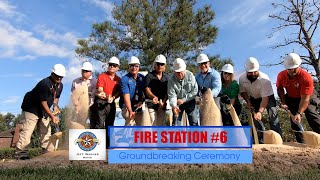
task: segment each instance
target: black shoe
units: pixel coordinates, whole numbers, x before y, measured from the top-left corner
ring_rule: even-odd
[[[23,160],[30,159],[29,154],[27,150],[21,151],[23,150],[17,150],[15,153],[15,159],[19,160]]]

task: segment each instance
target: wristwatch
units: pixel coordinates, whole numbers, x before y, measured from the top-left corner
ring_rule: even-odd
[[[298,110],[297,115],[298,113],[301,117],[302,116],[302,112],[301,114]]]

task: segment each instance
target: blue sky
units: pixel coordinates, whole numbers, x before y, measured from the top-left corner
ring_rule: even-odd
[[[0,92],[0,113],[10,112],[16,114],[21,112],[20,107],[24,94],[32,89],[38,81],[50,75],[50,70],[53,65],[57,63],[65,64],[67,71],[67,75],[63,80],[64,85],[64,90],[60,99],[60,106],[63,107],[69,102],[71,81],[80,76],[80,67],[81,61],[75,55],[76,39],[88,37],[91,32],[91,25],[96,22],[102,22],[106,20],[112,20],[111,11],[114,6],[114,1],[90,0],[52,0],[48,1],[32,0],[25,1],[13,0],[0,0],[0,67],[2,67],[0,74],[0,80],[2,84]],[[235,73],[237,77],[244,69],[244,63],[246,59],[251,56],[256,57],[262,65],[266,64],[279,62],[281,57],[294,49],[299,52],[297,47],[290,47],[274,50],[269,47],[283,39],[283,33],[278,33],[272,38],[267,38],[267,34],[271,33],[271,29],[278,23],[274,20],[267,18],[269,14],[275,12],[271,5],[272,0],[245,0],[241,1],[235,0],[221,1],[223,0],[207,1],[199,1],[197,6],[202,6],[209,3],[216,14],[213,24],[217,26],[219,31],[216,43],[207,47],[204,52],[211,55],[219,54],[225,58],[230,57],[235,64]],[[268,74],[274,85],[277,73],[281,71],[284,67],[280,66],[266,67],[262,66],[260,70]],[[101,63],[94,61],[94,67],[101,72]]]

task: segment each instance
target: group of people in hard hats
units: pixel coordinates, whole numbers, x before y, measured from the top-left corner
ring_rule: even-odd
[[[145,76],[140,73],[140,60],[134,56],[130,57],[128,61],[128,73],[121,78],[115,73],[119,70],[120,62],[117,57],[111,57],[107,63],[107,70],[100,74],[96,81],[92,76],[93,67],[88,61],[82,64],[82,76],[74,80],[72,84],[72,91],[81,85],[86,84],[88,89],[90,116],[90,128],[98,129],[107,128],[114,125],[116,110],[115,99],[120,98],[119,105],[122,111],[126,126],[139,125],[144,125],[143,119],[142,106],[146,104],[152,125],[166,125],[165,118],[167,103],[171,106],[173,114],[177,117],[172,125],[182,126],[182,115],[185,111],[190,126],[199,126],[196,104],[196,96],[200,96],[204,89],[210,88],[215,102],[221,111],[223,125],[233,125],[230,114],[220,106],[220,97],[228,97],[239,116],[242,106],[239,100],[239,94],[246,102],[246,106],[253,112],[254,124],[258,130],[264,131],[264,125],[261,120],[263,112],[267,111],[271,129],[282,134],[277,113],[276,102],[269,76],[259,70],[259,63],[257,59],[252,57],[248,58],[245,64],[245,72],[240,75],[238,83],[235,79],[233,66],[229,63],[223,66],[220,73],[214,69],[210,67],[210,60],[206,54],[200,54],[196,60],[200,71],[194,76],[192,72],[187,70],[185,61],[180,58],[175,59],[172,67],[174,72],[171,76],[165,72],[167,62],[166,57],[160,54],[155,58],[152,71]],[[315,94],[313,80],[310,74],[301,68],[301,57],[295,53],[291,53],[284,58],[285,69],[278,74],[276,85],[282,107],[293,114],[290,119],[292,128],[297,132],[301,131],[301,117],[304,112],[308,122],[313,131],[320,133],[320,115],[318,109],[319,100]],[[65,69],[63,65],[57,63],[52,69],[51,75],[38,83],[35,88],[25,95],[22,105],[22,128],[17,146],[17,151],[24,151],[30,143],[31,135],[36,125],[40,126],[42,148],[50,150],[48,146],[48,138],[51,134],[49,123],[50,119],[55,123],[59,121],[53,112],[59,112],[58,101],[63,87],[61,80],[65,75]],[[298,142],[303,142],[303,138],[300,133],[295,133]],[[54,111],[49,110],[53,104]],[[260,134],[260,142],[263,139]]]

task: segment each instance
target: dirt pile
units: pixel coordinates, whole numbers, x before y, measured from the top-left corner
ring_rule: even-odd
[[[269,170],[281,173],[293,173],[302,170],[320,168],[320,148],[310,148],[300,144],[294,143],[287,143],[284,145],[274,145],[266,144],[253,146],[253,164],[180,164],[177,165],[173,164],[153,164],[129,165],[121,164],[111,165],[106,162],[108,161],[68,161],[68,151],[62,150],[48,153],[30,160],[18,161],[13,160],[0,163],[0,168],[12,168],[28,166],[31,167],[43,167],[47,166],[54,167],[65,167],[71,165],[78,165],[107,171],[107,170],[111,169],[127,171],[131,169],[142,171],[168,171],[172,172],[190,169],[209,170],[219,169],[230,170],[245,168],[255,171],[265,170]]]

